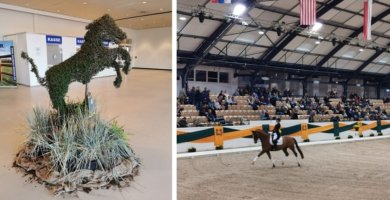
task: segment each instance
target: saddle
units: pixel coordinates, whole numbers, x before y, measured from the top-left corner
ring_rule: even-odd
[[[269,132],[270,136],[271,136],[270,138],[270,142],[271,146],[273,143],[274,145],[273,140],[276,139],[277,135],[272,133],[273,132]],[[277,145],[282,145],[283,143],[283,136],[281,136],[277,141]]]

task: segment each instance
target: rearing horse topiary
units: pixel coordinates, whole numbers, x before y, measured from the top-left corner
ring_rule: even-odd
[[[38,69],[33,60],[24,52],[21,53],[22,58],[27,59],[32,67],[31,71],[36,75],[39,83],[43,86],[47,87],[54,108],[62,113],[66,112],[66,104],[64,98],[68,90],[69,84],[75,81],[77,81],[87,85],[93,76],[106,68],[113,67],[115,68],[117,76],[114,82],[115,87],[120,87],[122,80],[120,69],[121,67],[116,60],[119,56],[124,62],[123,73],[128,74],[131,59],[129,53],[120,47],[112,49],[105,48],[103,44],[103,40],[109,40],[117,44],[126,38],[126,34],[117,26],[112,18],[108,15],[105,15],[86,26],[87,32],[85,35],[85,42],[77,53],[65,61],[54,66],[47,70],[44,78],[39,77]]]

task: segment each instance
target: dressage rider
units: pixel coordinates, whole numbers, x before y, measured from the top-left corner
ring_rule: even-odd
[[[276,119],[276,124],[273,130],[273,136],[272,134],[273,142],[273,149],[275,150],[277,147],[277,142],[281,136],[281,129],[280,131],[281,127],[280,123],[281,119],[279,118]],[[275,139],[274,134],[276,134],[276,138]]]

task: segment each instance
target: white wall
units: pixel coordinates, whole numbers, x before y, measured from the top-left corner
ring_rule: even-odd
[[[172,69],[172,32],[171,27],[166,27],[164,28],[156,28],[152,29],[140,30],[136,31],[136,41],[134,55],[134,67],[143,68],[171,69]]]

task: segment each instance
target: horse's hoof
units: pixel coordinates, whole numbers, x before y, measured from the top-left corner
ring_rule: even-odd
[[[298,167],[301,167],[300,163],[298,163]]]
[[[283,160],[281,164],[284,165],[284,164]]]
[[[251,162],[251,165],[254,165],[255,163],[256,162]]]
[[[275,165],[273,163],[273,168],[275,168]]]

